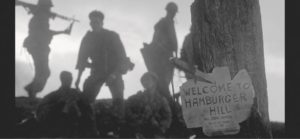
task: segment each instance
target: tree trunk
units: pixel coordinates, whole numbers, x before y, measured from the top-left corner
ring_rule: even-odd
[[[259,0],[195,0],[191,7],[192,19],[192,27],[194,51],[195,55],[194,59],[200,69],[207,73],[212,71],[215,66],[228,66],[232,77],[236,75],[239,70],[246,69],[251,77],[255,92],[256,105],[255,110],[259,112],[263,126],[265,126],[264,130],[267,135],[253,135],[253,137],[272,137],[269,121],[268,106],[267,88],[265,72],[262,27]],[[245,125],[251,127],[249,124],[256,124],[251,122]],[[246,128],[250,130],[260,130],[258,129]],[[251,132],[255,134],[259,132]]]

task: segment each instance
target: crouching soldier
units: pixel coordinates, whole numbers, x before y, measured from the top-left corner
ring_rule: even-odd
[[[157,75],[151,72],[147,72],[142,76],[141,81],[142,84],[145,89],[144,91],[140,91],[136,94],[130,97],[126,100],[125,107],[126,113],[125,118],[127,123],[128,123],[121,133],[121,137],[131,137],[129,138],[136,137],[156,138],[163,137],[166,131],[169,127],[171,123],[172,115],[170,107],[166,98],[159,93],[158,88],[158,79]]]
[[[37,112],[37,118],[42,130],[43,137],[94,137],[98,134],[96,129],[94,113],[90,105],[83,100],[79,91],[71,88],[72,78],[72,73],[65,71],[60,73],[61,87],[57,90],[46,95],[41,102],[38,107]]]

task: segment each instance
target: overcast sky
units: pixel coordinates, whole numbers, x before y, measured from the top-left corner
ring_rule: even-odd
[[[79,45],[84,34],[90,29],[88,15],[91,11],[97,9],[101,11],[105,14],[104,27],[117,32],[120,36],[126,50],[127,54],[135,64],[134,70],[123,76],[125,83],[124,97],[127,98],[143,88],[140,83],[140,77],[146,70],[143,59],[139,50],[143,47],[143,42],[150,42],[154,32],[153,27],[156,22],[165,15],[164,7],[170,0],[52,0],[54,6],[51,10],[60,14],[71,17],[74,16],[82,22],[74,24],[71,36],[63,35],[59,35],[54,37],[50,45],[51,48],[49,65],[51,70],[51,75],[43,91],[37,97],[42,97],[51,91],[55,90],[60,86],[59,77],[59,73],[63,70],[67,70],[73,73],[74,80],[76,79],[77,73],[75,66]],[[284,0],[260,0],[262,18],[266,69],[270,119],[278,121],[285,121],[284,96],[284,49]],[[28,23],[32,15],[28,15],[24,8],[18,6],[15,10],[16,11],[15,22],[16,33],[15,40],[16,48],[15,54],[16,60],[16,89],[15,96],[25,96],[27,95],[23,87],[31,81],[34,73],[33,64],[31,57],[22,46],[23,40],[27,36],[28,28]],[[184,37],[188,33],[191,23],[190,6],[194,0],[172,0],[178,4],[179,12],[176,16],[175,25],[179,47],[181,48]],[[54,30],[62,30],[66,28],[70,22],[59,19],[50,20],[50,28]],[[176,93],[179,89],[179,87],[184,81],[183,74],[176,71],[174,79]],[[107,87],[103,86],[97,98],[111,98],[111,95]],[[90,70],[85,70],[82,78],[80,88],[82,85]],[[36,4],[38,0],[21,0],[31,3]]]

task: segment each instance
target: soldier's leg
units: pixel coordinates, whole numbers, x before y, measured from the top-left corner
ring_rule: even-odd
[[[41,55],[39,55],[39,59],[40,59],[38,64],[40,65],[36,66],[40,69],[37,69],[37,75],[36,73],[37,77],[38,75],[37,80],[39,83],[36,89],[37,93],[38,92],[42,91],[45,86],[47,81],[50,76],[49,59],[48,60],[49,52],[46,52]]]
[[[161,95],[165,96],[168,100],[172,99],[169,87],[171,80],[173,77],[173,66],[170,62],[168,57],[166,56],[161,56],[161,58],[160,60],[156,62],[155,70],[154,70],[157,75],[159,79],[158,80],[158,85],[160,92]]]
[[[165,71],[167,70],[163,70],[163,69],[162,67],[162,71],[158,72],[158,78],[159,76],[158,85],[160,92],[160,94],[165,97],[166,97],[167,100],[170,101],[172,100],[171,93],[169,87],[171,79],[170,81],[170,75],[168,74],[171,74]]]
[[[170,91],[169,87],[172,82],[174,74],[174,69],[172,65],[170,65],[166,68],[165,72],[165,76],[164,80],[165,78],[164,82],[165,84],[168,88],[168,93],[166,95],[169,97],[171,97],[171,91],[174,91],[172,90]]]
[[[119,75],[110,85],[109,83],[109,88],[111,92],[113,100],[113,107],[119,115],[121,117],[123,117],[124,111],[124,100],[123,96],[124,86],[124,82],[121,75]]]
[[[150,72],[153,72],[157,75],[158,79],[158,87],[160,91],[161,96],[162,94],[164,97],[166,93],[163,92],[169,92],[169,90],[164,80],[165,80],[165,75],[164,70],[165,66],[164,68],[163,63],[162,61],[156,61],[156,62],[152,68],[152,71]]]
[[[97,129],[96,120],[96,114],[94,110],[93,105],[92,105],[88,102],[82,99],[80,99],[77,103],[80,110],[82,114],[79,119],[79,126],[78,124],[79,132],[79,137],[94,137],[99,135],[99,133]],[[83,95],[82,93],[81,95]]]
[[[98,94],[105,80],[103,78],[99,78],[99,76],[94,74],[91,74],[85,81],[83,87],[83,95],[86,100],[90,103],[93,103],[95,101]]]
[[[34,77],[32,81],[27,85],[24,87],[28,94],[30,98],[35,98],[36,94],[36,92],[35,94],[33,87],[34,89],[34,84],[36,84],[37,76],[37,68],[38,70],[37,66],[40,64],[37,64],[41,62],[38,62],[39,60],[36,55],[38,54],[34,52],[28,50],[28,51],[31,55],[33,61],[34,67]]]
[[[50,75],[50,69],[48,63],[49,63],[48,59],[49,53],[50,51],[47,49],[43,51],[33,50],[29,51],[32,56],[35,68],[35,73],[33,81],[25,87],[29,95],[29,97],[34,98],[38,92],[42,91],[45,86],[46,82]]]
[[[82,101],[85,103],[89,104],[91,109],[90,110],[91,114],[90,112],[86,118],[85,117],[86,121],[82,121],[84,122],[84,124],[80,126],[82,126],[90,131],[86,137],[94,137],[99,135],[99,133],[97,129],[96,120],[96,114],[93,106],[92,103],[94,103],[99,92],[104,82],[104,79],[98,77],[100,76],[92,73],[91,74],[85,81],[83,87],[83,93],[82,95],[84,100]]]

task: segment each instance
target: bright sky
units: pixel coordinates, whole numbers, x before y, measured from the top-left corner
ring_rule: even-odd
[[[140,83],[140,77],[146,70],[143,59],[139,50],[143,47],[143,42],[150,43],[154,31],[153,27],[157,21],[165,15],[164,7],[170,0],[76,0],[52,0],[54,6],[51,11],[70,17],[74,16],[81,21],[73,26],[72,34],[70,36],[64,35],[55,36],[50,44],[51,50],[49,63],[51,71],[51,75],[43,91],[37,97],[42,97],[52,91],[57,89],[60,85],[59,78],[59,73],[63,70],[67,70],[73,73],[74,80],[76,79],[77,73],[75,66],[80,43],[83,36],[90,29],[88,15],[91,11],[97,9],[101,11],[105,14],[104,27],[117,32],[120,36],[126,50],[127,54],[135,64],[134,70],[123,76],[125,84],[124,96],[127,98],[143,88]],[[284,94],[284,49],[284,0],[260,0],[262,18],[266,69],[270,119],[277,121],[285,121]],[[27,95],[23,87],[32,80],[34,72],[33,65],[31,57],[22,46],[23,41],[27,35],[29,21],[32,15],[28,15],[24,8],[18,6],[15,8],[16,14],[15,18],[16,24],[15,23],[16,33],[15,39],[16,49],[15,53],[16,61],[16,71],[15,69],[16,79],[15,83],[16,89],[15,96],[25,96]],[[184,37],[188,34],[191,23],[190,8],[193,0],[171,0],[178,4],[179,12],[176,16],[175,25],[179,47],[181,47]],[[50,28],[54,30],[62,30],[66,28],[70,22],[59,19],[55,19],[50,21]],[[176,71],[174,79],[175,91],[179,91],[179,87],[185,80],[182,73]],[[97,98],[111,98],[111,94],[106,86],[103,86]],[[89,75],[89,70],[85,70],[81,82],[81,89],[85,78]],[[31,3],[36,4],[38,0],[22,0]]]

